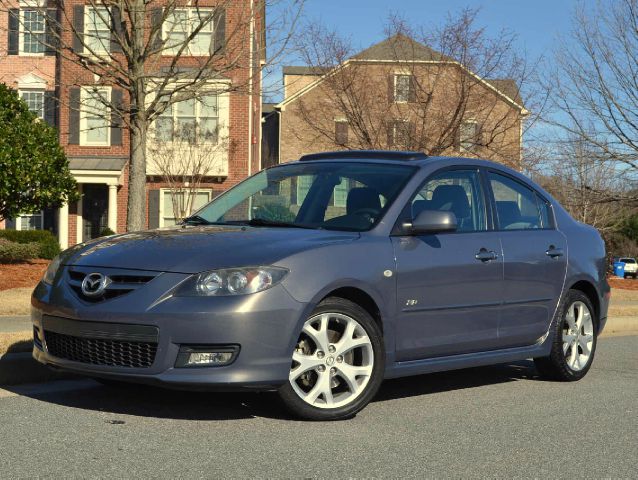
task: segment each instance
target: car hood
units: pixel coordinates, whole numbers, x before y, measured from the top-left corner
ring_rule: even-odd
[[[131,233],[102,238],[78,245],[64,252],[61,264],[98,267],[108,267],[182,273],[195,273],[211,269],[274,264],[282,258],[301,251],[332,243],[350,242],[359,237],[358,233],[306,229],[229,226],[187,226]]]

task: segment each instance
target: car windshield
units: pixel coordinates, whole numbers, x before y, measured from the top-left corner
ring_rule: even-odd
[[[341,162],[297,163],[267,169],[242,182],[227,192],[221,195],[188,218],[184,223],[203,224],[238,224],[260,226],[324,229],[331,230],[362,231],[368,230],[376,224],[416,170],[414,166],[375,163]]]
[[[636,263],[636,260],[632,258],[623,258],[619,260],[621,261],[620,262],[633,264]]]

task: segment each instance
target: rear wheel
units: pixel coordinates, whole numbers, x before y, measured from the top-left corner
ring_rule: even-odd
[[[385,355],[381,331],[374,319],[361,307],[347,300],[339,298],[328,298],[320,303],[304,324],[293,354],[288,382],[280,388],[280,395],[287,408],[298,417],[313,420],[337,420],[351,417],[366,406],[377,392],[383,379]]]
[[[573,381],[578,380],[585,376],[591,366],[595,352],[597,340],[595,311],[588,297],[583,293],[577,290],[570,290],[563,301],[557,312],[558,319],[554,324],[554,336],[550,356],[534,359],[536,367],[543,377],[564,381]]]

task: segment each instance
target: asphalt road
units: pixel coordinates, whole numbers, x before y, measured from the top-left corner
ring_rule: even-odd
[[[331,423],[306,423],[289,419],[273,394],[221,394],[171,392],[146,388],[124,392],[100,386],[87,379],[0,390],[0,478],[48,477],[63,478],[111,477],[115,478],[150,477],[235,477],[340,478],[383,477],[446,478],[451,477],[638,478],[638,336],[602,338],[594,365],[585,380],[569,384],[540,381],[530,362],[415,377],[385,382],[377,399],[353,420]]]

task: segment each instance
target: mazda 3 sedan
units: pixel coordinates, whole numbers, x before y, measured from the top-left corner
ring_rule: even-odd
[[[259,172],[213,200],[178,226],[106,237],[69,248],[52,262],[33,294],[34,357],[41,363],[113,383],[138,382],[185,389],[239,389],[276,390],[292,413],[305,419],[326,420],[351,417],[372,400],[384,379],[533,358],[542,376],[565,381],[580,380],[592,365],[598,336],[605,325],[609,299],[604,244],[595,228],[576,222],[548,193],[519,173],[496,163],[466,158],[429,158],[419,153],[356,151],[315,154]]]

